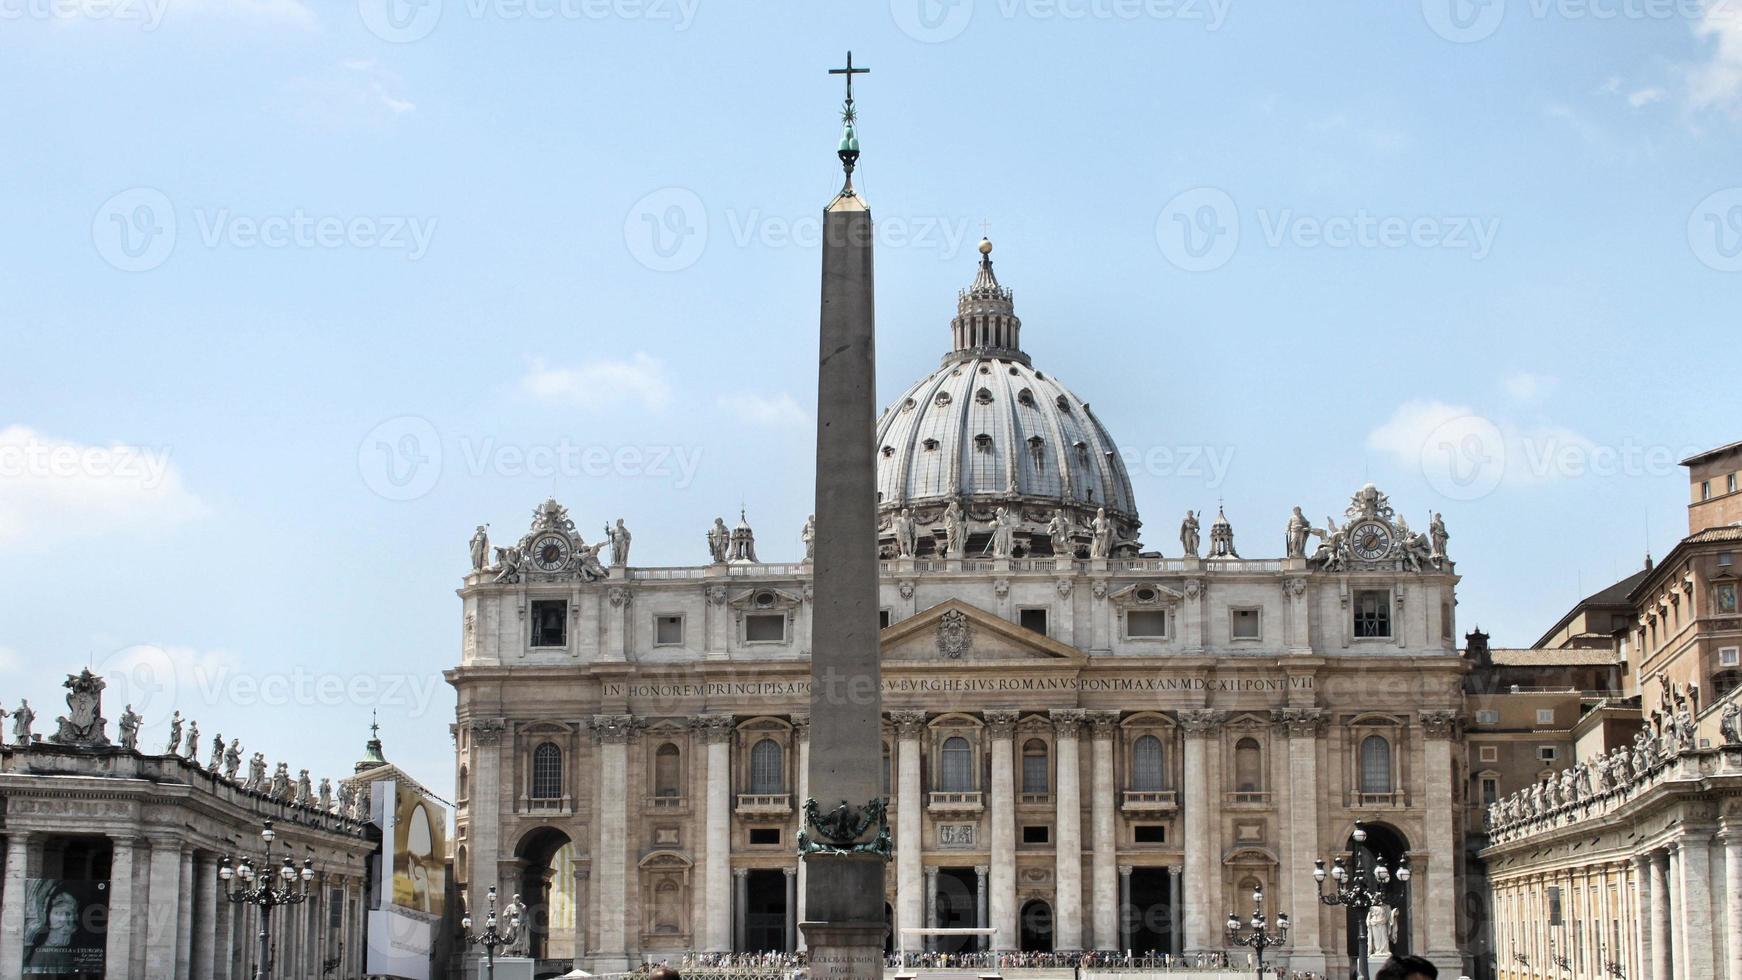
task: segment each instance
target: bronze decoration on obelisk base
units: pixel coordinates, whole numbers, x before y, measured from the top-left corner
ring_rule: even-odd
[[[881,797],[881,707],[876,536],[874,334],[872,222],[868,207],[851,183],[859,151],[851,79],[868,69],[853,67],[849,52],[847,68],[830,70],[848,80],[838,154],[846,175],[843,188],[824,210],[823,230],[817,443],[809,799],[799,844],[806,867],[805,937],[813,980],[882,980],[885,933],[884,883],[889,844],[885,806]]]

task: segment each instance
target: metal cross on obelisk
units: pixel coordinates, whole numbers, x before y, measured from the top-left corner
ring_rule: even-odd
[[[837,151],[849,181],[824,210],[823,231],[816,459],[809,789],[799,842],[805,877],[804,933],[813,980],[881,980],[885,927],[883,908],[885,865],[891,848],[881,787],[881,711],[875,449],[873,257],[871,216],[864,200],[851,187],[851,173],[859,151],[854,125],[851,79],[867,69],[853,67],[849,53],[848,66],[830,73],[847,75],[848,95],[843,107],[844,132]]]

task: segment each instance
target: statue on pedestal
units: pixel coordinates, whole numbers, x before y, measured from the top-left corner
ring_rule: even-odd
[[[17,745],[30,745],[33,740],[31,728],[35,715],[25,699],[21,699],[19,708],[13,712],[14,726],[14,735]]]
[[[142,721],[141,716],[134,712],[130,703],[126,706],[119,722],[120,742],[122,748],[129,751],[136,751],[138,734]]]
[[[611,564],[615,567],[623,567],[628,565],[632,535],[625,525],[623,518],[618,518],[613,526],[607,526],[605,533],[611,549]]]
[[[332,803],[332,787],[330,778],[324,776],[319,784],[316,808],[324,813],[330,811]]]
[[[1059,509],[1054,511],[1053,515],[1048,524],[1048,534],[1052,547],[1052,551],[1055,557],[1070,559],[1074,557],[1074,550],[1071,546],[1069,525],[1065,518],[1063,510]]]
[[[910,509],[904,508],[892,516],[892,527],[897,558],[911,558],[915,556],[917,548],[917,533]]]
[[[175,755],[179,753],[182,737],[183,722],[178,709],[172,715],[168,744],[164,754]]]
[[[1431,517],[1428,533],[1431,540],[1431,558],[1437,564],[1443,562],[1447,556],[1446,547],[1449,536],[1440,513],[1436,511]]]
[[[232,739],[225,753],[224,762],[224,777],[227,781],[235,782],[240,767],[241,757],[239,746],[239,739]]]
[[[710,557],[713,563],[725,563],[728,559],[728,550],[730,542],[730,532],[721,517],[717,517],[713,525],[708,531],[706,536]]]
[[[1395,939],[1395,931],[1397,916],[1396,910],[1382,904],[1372,906],[1367,913],[1368,950],[1370,958],[1382,961],[1391,954],[1392,945]]]
[[[482,571],[486,566],[489,553],[488,524],[479,524],[469,542],[471,566],[474,571]]]
[[[993,558],[1011,558],[1015,545],[1014,535],[1016,524],[1015,518],[1007,508],[1000,507],[995,510],[994,517],[989,526],[992,534],[989,546]]]
[[[211,746],[211,752],[207,768],[211,773],[219,773],[223,764],[225,744],[221,733],[214,736]]]
[[[1116,541],[1116,533],[1113,525],[1103,507],[1098,509],[1092,525],[1091,557],[1104,559],[1112,556]]]
[[[1285,541],[1286,557],[1293,559],[1306,557],[1306,543],[1312,531],[1310,523],[1304,516],[1301,507],[1295,506],[1285,526]]]
[[[1180,528],[1180,538],[1185,558],[1199,558],[1200,539],[1198,515],[1189,509]]]
[[[807,519],[801,531],[801,538],[804,549],[804,562],[809,563],[814,561],[816,531],[815,524],[815,514],[810,514]]]
[[[199,731],[197,722],[190,722],[183,748],[181,754],[187,759],[196,761],[200,746]],[[172,755],[175,752],[172,747]]]
[[[962,510],[958,501],[952,499],[945,508],[942,520],[945,536],[945,556],[952,559],[961,558],[965,552],[967,530]]]
[[[1733,699],[1723,709],[1720,718],[1719,730],[1724,739],[1725,745],[1731,747],[1742,746],[1742,707]]]

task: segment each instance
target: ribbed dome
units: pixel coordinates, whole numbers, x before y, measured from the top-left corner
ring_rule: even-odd
[[[949,500],[958,500],[972,523],[987,522],[998,507],[1016,507],[1018,540],[1028,554],[1052,554],[1047,524],[1062,509],[1075,546],[1084,547],[1096,510],[1104,507],[1127,551],[1134,550],[1138,518],[1132,488],[1115,443],[1081,399],[1044,371],[1035,370],[1017,344],[1020,329],[1009,290],[1000,287],[991,273],[990,242],[982,242],[982,260],[974,285],[962,293],[952,326],[955,348],[936,371],[914,384],[883,413],[877,425],[879,503],[884,522],[883,540],[893,548],[892,517],[907,508],[920,532],[918,554],[931,554],[932,532]],[[976,539],[969,537],[966,553],[977,554]]]

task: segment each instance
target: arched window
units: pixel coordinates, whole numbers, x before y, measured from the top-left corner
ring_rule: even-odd
[[[1393,791],[1391,753],[1388,739],[1376,734],[1367,736],[1360,744],[1360,791],[1365,794],[1385,794]]]
[[[458,777],[457,795],[459,799],[468,799],[468,767],[463,764],[460,767]]]
[[[669,742],[662,744],[655,752],[655,797],[678,797],[682,795],[679,785],[680,779],[679,773],[680,753],[678,748],[675,744]]]
[[[1235,791],[1245,793],[1259,792],[1263,790],[1262,756],[1261,747],[1257,740],[1249,737],[1239,739],[1235,746]]]
[[[755,794],[777,794],[784,791],[783,767],[783,753],[779,744],[770,738],[765,738],[755,744],[751,752],[751,780],[750,793]]]
[[[561,798],[562,793],[562,751],[555,743],[543,742],[533,751],[532,762],[531,798],[545,800]]]
[[[1136,791],[1162,791],[1165,786],[1163,758],[1163,748],[1160,740],[1155,735],[1144,735],[1137,739],[1132,745],[1132,789]]]
[[[942,747],[942,782],[940,789],[947,792],[965,792],[972,791],[974,787],[974,761],[972,748],[968,740],[959,736],[953,736],[945,740]]]
[[[1049,792],[1048,756],[1046,743],[1040,739],[1030,739],[1024,743],[1022,754],[1022,793],[1044,794]]]

